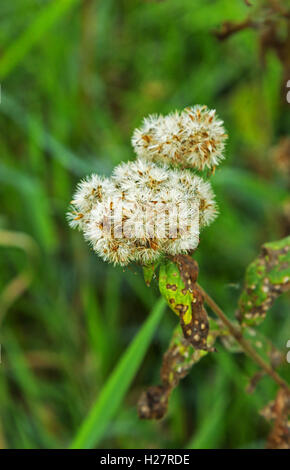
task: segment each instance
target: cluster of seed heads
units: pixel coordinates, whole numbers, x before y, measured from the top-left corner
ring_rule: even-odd
[[[190,166],[199,169],[215,166],[223,157],[221,153],[225,136],[221,121],[215,118],[214,111],[210,111],[203,107],[197,107],[164,117],[150,117],[144,121],[143,129],[135,130],[132,141],[138,157],[135,161],[118,165],[110,178],[104,178],[94,174],[79,183],[73,198],[68,216],[71,227],[80,229],[95,252],[106,261],[125,266],[134,261],[146,266],[156,261],[162,256],[188,253],[196,248],[199,242],[200,229],[213,221],[217,214],[217,210],[211,185],[183,167]],[[177,163],[176,151],[180,154],[179,161],[181,168],[169,168],[168,163]]]
[[[156,115],[152,115],[144,119],[142,127],[135,130],[132,139],[132,144],[138,157],[147,160],[180,167],[201,170],[208,168],[214,169],[224,157],[223,152],[227,136],[223,125],[223,121],[219,120],[216,116],[215,110],[210,110],[205,106],[197,106],[186,108],[181,112],[177,111],[166,116]]]

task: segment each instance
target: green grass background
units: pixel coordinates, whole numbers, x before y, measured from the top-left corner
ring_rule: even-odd
[[[246,394],[245,387],[257,367],[241,354],[231,354],[218,344],[218,352],[203,359],[173,393],[167,417],[160,422],[139,421],[135,403],[145,386],[158,383],[162,357],[177,319],[169,310],[156,320],[157,285],[146,287],[139,267],[114,268],[104,263],[92,253],[80,234],[69,229],[65,214],[78,179],[94,171],[108,175],[117,163],[135,158],[130,143],[132,131],[148,113],[163,113],[197,103],[216,108],[229,133],[226,158],[212,179],[220,209],[219,219],[202,233],[197,258],[200,265],[200,282],[233,319],[246,266],[258,254],[261,243],[285,236],[289,227],[286,215],[287,178],[275,168],[271,150],[289,130],[289,105],[286,101],[286,84],[281,84],[282,68],[273,53],[268,53],[265,67],[260,64],[258,37],[256,31],[244,31],[221,43],[211,32],[225,20],[241,21],[248,14],[248,8],[242,0],[162,0],[14,0],[0,4],[0,71],[1,93],[0,116],[0,332],[1,354],[0,377],[0,448],[59,448],[81,443],[75,440],[90,409],[94,406],[93,434],[81,446],[96,445],[102,448],[253,448],[264,446],[269,426],[257,412],[275,395],[276,386],[267,378],[262,379],[253,395]],[[290,336],[290,321],[286,298],[280,298],[260,328],[286,354],[286,343]],[[112,379],[111,374],[122,355],[153,310],[153,316],[134,344]],[[16,278],[7,295],[7,284]],[[102,407],[95,401],[100,395]],[[283,377],[290,374],[286,366]],[[17,238],[15,232],[26,234]]]

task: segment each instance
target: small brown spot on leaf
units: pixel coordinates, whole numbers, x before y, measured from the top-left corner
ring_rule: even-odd
[[[166,284],[166,287],[168,290],[177,291],[177,285],[175,284]]]

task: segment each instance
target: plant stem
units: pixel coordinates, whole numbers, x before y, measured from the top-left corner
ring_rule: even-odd
[[[241,329],[230,321],[225,314],[221,309],[215,302],[204,290],[199,284],[198,286],[206,303],[219,318],[228,329],[232,335],[240,345],[246,354],[255,362],[280,386],[289,390],[289,386],[276,372],[256,351],[252,346],[249,341],[245,339],[242,335]]]

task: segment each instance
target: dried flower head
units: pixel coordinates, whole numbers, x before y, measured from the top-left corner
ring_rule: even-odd
[[[206,225],[215,217],[216,211],[213,195],[210,185],[198,177],[185,170],[172,170],[167,167],[160,167],[151,162],[136,160],[137,161],[122,164],[116,167],[111,178],[107,179],[94,175],[79,184],[73,200],[69,218],[72,227],[77,227],[83,231],[85,237],[90,243],[95,252],[105,260],[115,264],[126,265],[131,262],[138,262],[144,265],[155,261],[162,256],[168,254],[173,255],[187,252],[196,248],[198,244],[200,226]]]
[[[211,110],[204,106],[197,105],[193,107],[186,108],[181,112],[177,111],[166,116],[161,116],[153,115],[145,118],[141,127],[135,130],[132,139],[132,144],[138,157],[143,159],[165,164],[200,170],[217,166],[224,157],[223,152],[227,136],[222,121],[217,118],[215,110]]]

